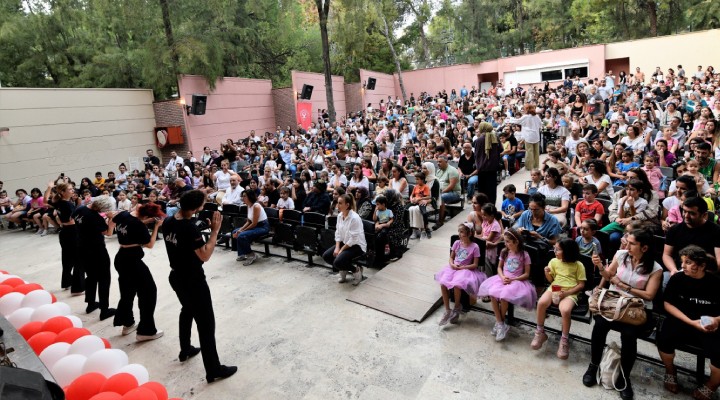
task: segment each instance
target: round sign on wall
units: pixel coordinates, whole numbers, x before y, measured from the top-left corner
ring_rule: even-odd
[[[164,130],[158,130],[156,133],[157,140],[157,144],[158,148],[163,148],[167,143],[168,139],[168,135],[167,131],[163,129]]]

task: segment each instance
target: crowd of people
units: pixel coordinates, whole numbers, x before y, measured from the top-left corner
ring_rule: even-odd
[[[720,258],[720,235],[714,212],[720,181],[720,80],[714,67],[700,68],[693,75],[679,66],[645,75],[638,67],[633,74],[607,72],[604,77],[567,79],[556,87],[507,88],[500,84],[484,90],[462,88],[448,92],[412,94],[406,101],[391,98],[331,122],[324,112],[308,128],[290,127],[221,143],[215,150],[205,146],[201,155],[170,153],[165,164],[148,149],[143,170],[129,171],[123,163],[114,171],[74,181],[62,173],[45,191],[18,189],[13,200],[0,188],[0,227],[24,229],[33,224],[39,237],[59,231],[63,254],[62,287],[86,296],[89,312],[100,307],[102,320],[113,315],[123,332],[135,329],[128,305],[136,292],[142,305],[138,335],[145,339],[161,335],[152,322],[155,286],[136,287],[124,277],[144,273],[141,247],[151,247],[161,227],[171,260],[173,288],[182,304],[181,360],[200,351],[190,346],[189,327],[193,319],[201,326],[201,351],[215,351],[208,291],[203,305],[195,305],[186,295],[195,278],[187,269],[208,260],[217,241],[232,240],[237,244],[238,260],[249,266],[258,258],[250,244],[269,231],[267,208],[290,209],[337,217],[335,244],[322,255],[339,273],[339,282],[346,282],[350,272],[356,285],[362,278],[362,269],[351,262],[371,245],[390,262],[402,256],[405,238],[426,240],[444,223],[448,207],[469,200],[474,208],[458,229],[459,240],[453,244],[449,264],[437,276],[446,309],[440,324],[459,322],[461,292],[491,303],[497,319],[492,332],[498,341],[507,337],[506,313],[510,303],[537,310],[537,329],[530,347],[538,350],[547,339],[544,329],[545,310],[554,302],[562,315],[562,333],[557,357],[567,359],[571,313],[587,279],[579,257],[589,256],[602,277],[600,284],[645,300],[648,310],[663,289],[667,320],[657,339],[660,355],[666,365],[665,388],[678,391],[673,356],[679,335],[698,338],[711,356],[711,379],[695,391],[695,398],[709,398],[720,385],[720,346],[716,340],[720,302],[712,287]],[[591,364],[582,382],[591,387],[610,328],[622,333],[625,399],[633,397],[630,377],[637,339],[647,327],[632,329],[595,318]],[[190,221],[207,200],[222,206],[247,206],[247,222],[224,237],[217,238],[219,221],[213,220],[207,244]],[[121,233],[120,226],[146,227],[122,246],[114,262],[120,273],[121,303],[116,311],[108,306],[110,257],[100,249],[103,234]],[[541,275],[560,290],[537,292],[531,282],[530,261],[523,242],[556,252]],[[499,183],[523,166],[531,173],[523,189]],[[230,373],[217,360],[217,354],[207,354],[208,380]],[[362,220],[374,221],[378,243],[366,243]],[[659,235],[666,237],[660,265],[652,257]],[[96,261],[93,265],[73,254],[80,245],[96,246],[80,253]],[[486,243],[482,260],[474,238]],[[503,204],[496,210],[498,187],[502,187]],[[712,316],[710,323],[700,325],[700,316]],[[689,302],[684,295],[691,292],[700,300]],[[609,239],[602,244],[595,236],[604,234]],[[436,223],[430,228],[429,217],[435,213]],[[541,164],[540,153],[549,153]]]

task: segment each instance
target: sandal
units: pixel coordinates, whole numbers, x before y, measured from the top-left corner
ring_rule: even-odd
[[[672,393],[677,394],[679,391],[679,387],[676,374],[672,374],[666,373],[664,376],[664,388]]]
[[[697,400],[711,400],[713,396],[714,392],[705,385],[702,385],[695,389],[693,393],[692,392],[692,397]]]

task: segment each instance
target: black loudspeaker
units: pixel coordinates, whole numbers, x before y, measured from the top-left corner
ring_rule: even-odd
[[[206,111],[207,97],[206,95],[196,94],[192,94],[192,102],[191,113],[194,115],[204,115]]]
[[[367,83],[367,87],[366,85],[367,90],[374,90],[376,85],[376,79],[371,77],[369,77]]]
[[[312,95],[313,89],[314,88],[312,85],[308,85],[304,84],[301,92],[300,99],[306,100],[310,100]]]

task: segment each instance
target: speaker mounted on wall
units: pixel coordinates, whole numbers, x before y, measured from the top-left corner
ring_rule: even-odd
[[[301,91],[300,98],[302,100],[310,100],[313,92],[314,86],[310,85],[304,84]]]
[[[370,77],[369,77],[367,81],[367,90],[375,90],[376,82],[376,78]]]
[[[190,113],[194,115],[204,115],[206,111],[207,100],[207,96],[202,94],[192,94],[192,104],[191,108]]]

